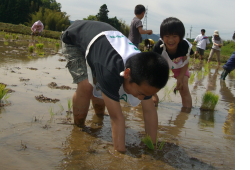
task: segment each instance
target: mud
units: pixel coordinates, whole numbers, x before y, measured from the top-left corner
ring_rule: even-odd
[[[190,113],[181,112],[182,105],[179,92],[173,93],[176,81],[171,75],[166,87],[158,93],[160,102],[157,108],[159,121],[158,142],[164,144],[162,149],[151,150],[140,140],[145,136],[143,118],[141,106],[131,107],[121,101],[122,108],[126,121],[126,145],[127,151],[124,155],[113,151],[110,120],[108,113],[104,116],[96,116],[91,106],[88,114],[85,128],[79,128],[73,125],[72,109],[69,102],[76,88],[68,71],[65,67],[66,64],[60,50],[55,48],[55,43],[36,37],[34,43],[29,36],[19,35],[18,40],[4,40],[4,33],[0,33],[0,82],[6,84],[6,88],[11,89],[9,98],[3,101],[4,106],[0,108],[0,169],[52,169],[104,169],[112,170],[123,169],[130,169],[134,170],[143,169],[166,169],[170,170],[181,169],[235,169],[235,77],[232,71],[224,81],[219,80],[222,68],[214,65],[206,69],[204,63],[195,62],[190,65],[191,73],[195,75],[190,81],[189,87],[193,101],[193,107]],[[214,111],[206,111],[200,110],[202,95],[207,91],[211,91],[219,95],[219,101]],[[42,51],[30,53],[27,47],[38,42],[44,44],[43,54],[39,55]]]

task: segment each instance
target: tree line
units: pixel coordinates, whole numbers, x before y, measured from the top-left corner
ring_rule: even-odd
[[[38,20],[42,21],[46,30],[58,31],[62,31],[66,29],[70,24],[69,15],[65,12],[61,12],[61,4],[56,2],[56,0],[0,0],[0,22],[15,24],[22,24],[28,26],[32,26],[34,22]],[[129,31],[129,26],[125,24],[125,21],[116,19],[118,17],[110,18],[108,16],[108,9],[106,4],[103,4],[100,8],[98,13],[95,15],[90,15],[86,18],[82,18],[85,20],[93,20],[105,22],[111,25],[128,37]]]
[[[98,21],[105,22],[111,25],[115,28],[121,32],[126,36],[128,36],[129,32],[129,26],[124,23],[126,22],[121,19],[119,20],[118,21],[117,17],[111,18],[108,17],[108,13],[109,11],[106,4],[103,4],[100,8],[98,13],[95,15],[90,15],[86,18],[82,18],[85,20],[94,20]]]

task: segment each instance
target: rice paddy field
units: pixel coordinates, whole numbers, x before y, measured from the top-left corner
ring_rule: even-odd
[[[219,78],[223,70],[222,66],[218,66],[213,62],[209,63],[191,58],[190,63],[191,76],[189,80],[189,87],[194,105],[190,113],[181,112],[182,104],[180,94],[173,91],[177,81],[171,75],[167,84],[158,94],[160,101],[157,108],[159,121],[158,140],[160,147],[151,149],[145,142],[144,124],[141,106],[131,107],[125,103],[121,102],[123,113],[126,119],[126,145],[127,151],[124,155],[113,151],[110,120],[108,113],[102,117],[96,116],[91,106],[86,121],[87,128],[82,129],[73,125],[72,106],[71,98],[76,88],[66,67],[66,61],[61,53],[60,40],[49,39],[42,37],[36,37],[32,42],[30,35],[10,34],[0,32],[0,82],[8,91],[1,101],[0,114],[0,169],[10,170],[15,169],[21,170],[26,169],[44,169],[48,170],[61,169],[67,170],[90,169],[106,170],[129,169],[133,170],[166,169],[170,170],[189,169],[205,170],[216,169],[235,169],[235,71],[231,72],[224,81]],[[203,104],[203,96],[207,91],[218,96],[218,100],[213,110],[200,109]]]

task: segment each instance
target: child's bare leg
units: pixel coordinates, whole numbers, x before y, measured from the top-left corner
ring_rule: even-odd
[[[103,99],[97,98],[93,96],[92,97],[92,104],[95,111],[96,115],[104,115],[105,109],[105,104]]]
[[[179,90],[182,100],[182,104],[184,108],[192,108],[192,100],[188,85],[188,78],[189,77],[185,76],[183,78],[183,88],[180,90]]]
[[[91,84],[89,84],[88,79],[86,79],[78,83],[76,91],[73,96],[73,106],[74,124],[75,124],[80,127],[84,127],[85,123],[85,121],[89,108],[90,102],[90,98],[91,100],[93,88]]]

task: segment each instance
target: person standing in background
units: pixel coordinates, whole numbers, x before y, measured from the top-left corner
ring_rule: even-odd
[[[215,52],[217,56],[217,61],[219,66],[220,64],[220,56],[221,48],[223,45],[223,41],[219,35],[219,33],[217,29],[216,31],[215,29],[214,34],[212,38],[212,41],[213,45],[211,50],[210,53],[209,57],[208,58],[208,63],[209,63],[214,54]]]
[[[40,36],[44,28],[44,27],[43,23],[39,20],[37,21],[32,25],[31,29],[32,33],[31,32],[32,37],[32,41],[33,41],[34,35],[39,36]]]
[[[145,7],[142,5],[140,4],[135,6],[134,12],[135,16],[131,22],[129,33],[128,39],[138,48],[140,42],[141,44],[142,40],[141,34],[146,34],[151,35],[153,33],[152,30],[143,30],[143,25],[141,20],[144,16],[146,11]]]
[[[201,29],[201,34],[200,34],[195,38],[194,43],[196,44],[197,42],[195,54],[194,56],[198,55],[196,54],[199,53],[200,60],[204,59],[203,58],[204,52],[206,49],[206,45],[210,43],[209,39],[205,34],[205,29]]]

